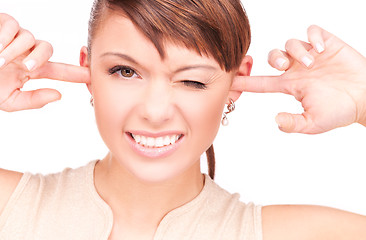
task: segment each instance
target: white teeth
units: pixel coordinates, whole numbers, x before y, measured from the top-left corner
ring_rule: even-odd
[[[164,143],[163,144],[167,146],[168,145],[170,144],[170,138],[171,137],[167,136],[165,137],[164,138]]]
[[[155,144],[155,139],[150,137],[148,137],[147,140],[147,144],[145,144],[149,147],[153,147]]]
[[[146,145],[147,143],[147,138],[145,136],[141,136],[141,143],[142,145]]]
[[[133,135],[133,137],[137,143],[140,143],[141,141],[141,136],[137,135]]]
[[[164,146],[163,139],[164,138],[160,137],[156,139],[155,140],[155,146],[160,147]]]
[[[178,139],[179,141],[180,135],[176,135],[161,137],[155,138],[138,135],[131,134],[133,138],[136,142],[137,143],[147,147],[156,147],[156,148],[170,145],[171,144],[175,144]]]
[[[176,142],[176,136],[171,136],[170,139],[170,143],[173,144]]]

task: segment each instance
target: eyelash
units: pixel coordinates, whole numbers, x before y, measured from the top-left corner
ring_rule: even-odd
[[[132,72],[138,76],[139,76],[135,70],[127,66],[126,66],[119,65],[114,67],[110,69],[108,70],[110,71],[108,71],[110,75],[117,74],[115,73],[122,72],[124,70],[128,70]],[[119,75],[125,78],[131,78],[134,76],[128,77],[126,77],[121,74],[123,73],[119,73]]]
[[[133,72],[134,74],[138,75],[135,70],[127,66],[126,66],[119,65],[112,68],[108,71],[110,75],[111,75],[115,74],[124,70],[129,70]],[[192,87],[199,89],[206,89],[207,87],[206,85],[200,82],[187,80],[182,81],[182,82],[185,86]],[[133,78],[131,77],[124,77],[121,72],[119,75],[120,75],[125,78]]]
[[[207,87],[206,85],[200,82],[194,81],[184,80],[186,81],[182,81],[184,85],[191,87],[193,87],[199,89],[206,89]]]

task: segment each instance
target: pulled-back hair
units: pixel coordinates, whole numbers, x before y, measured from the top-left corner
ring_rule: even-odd
[[[211,56],[218,62],[221,68],[227,72],[238,69],[249,47],[251,38],[249,22],[244,9],[241,4],[240,0],[95,0],[92,10],[89,25],[89,33],[88,46],[90,55],[94,37],[103,20],[103,15],[106,10],[119,11],[128,17],[134,24],[155,46],[162,58],[165,58],[164,45],[164,41],[172,42],[182,45],[191,50],[195,51],[201,55]],[[206,152],[208,161],[210,178],[214,179],[215,169],[215,159],[212,145]]]

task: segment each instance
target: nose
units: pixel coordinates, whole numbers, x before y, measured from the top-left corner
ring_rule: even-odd
[[[142,115],[143,119],[151,124],[156,125],[164,124],[172,118],[174,109],[172,99],[172,92],[168,84],[161,82],[151,82],[146,88],[144,92],[144,96],[142,100]]]

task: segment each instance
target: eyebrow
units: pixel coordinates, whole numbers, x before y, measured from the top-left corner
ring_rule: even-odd
[[[217,70],[217,68],[213,66],[204,64],[198,64],[196,65],[191,65],[185,66],[174,71],[174,73],[175,73],[191,70],[201,68],[209,70]]]
[[[120,58],[122,58],[134,64],[139,65],[141,65],[138,62],[131,57],[125,54],[113,52],[108,52],[103,54],[99,57],[112,56],[116,56]]]
[[[179,68],[178,69],[174,71],[174,74],[185,71],[202,68],[204,69],[211,70],[217,70],[217,67],[211,66],[213,65],[203,64],[193,64],[195,65],[190,65]],[[102,53],[101,57],[110,56],[115,56],[126,60],[134,64],[141,66],[136,60],[129,56],[125,54],[116,52],[107,52],[103,54]]]

